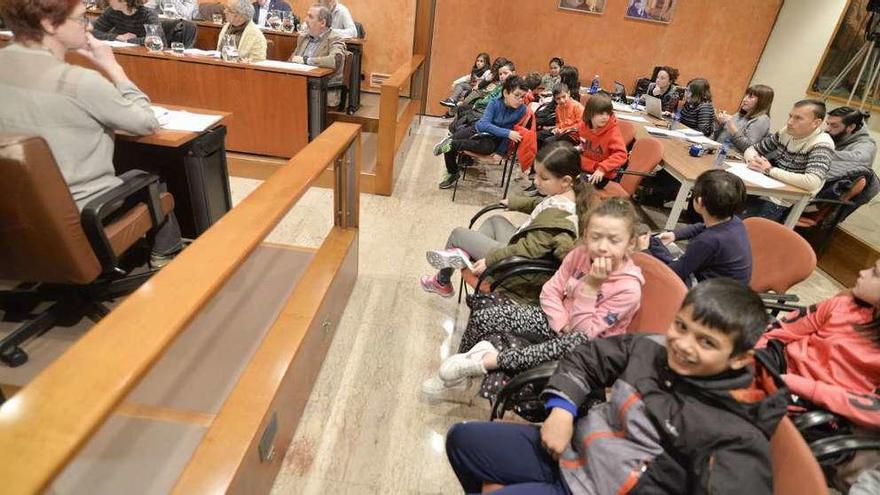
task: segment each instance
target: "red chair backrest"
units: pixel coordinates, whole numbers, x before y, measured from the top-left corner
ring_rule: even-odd
[[[774,495],[828,495],[829,491],[821,468],[801,435],[788,417],[783,417],[770,440],[770,450],[773,475]]]
[[[629,149],[635,137],[636,130],[634,125],[630,122],[623,120],[618,119],[617,124],[624,142],[626,148]]]
[[[658,139],[650,137],[644,137],[637,140],[634,145],[628,161],[627,171],[650,173],[660,163],[663,157],[663,145]],[[620,184],[623,189],[631,196],[633,195],[643,178],[642,176],[624,174],[621,179]]]
[[[629,326],[628,331],[633,332],[659,333],[666,334],[676,315],[687,293],[687,288],[679,276],[665,264],[656,258],[647,253],[637,252],[632,257],[634,262],[642,271],[645,281],[642,291],[640,308]]]
[[[752,274],[749,287],[758,292],[774,291],[778,293],[784,293],[791,287],[809,277],[816,268],[817,261],[815,253],[809,243],[793,230],[773,221],[758,217],[752,217],[743,221],[751,247],[752,261]]]

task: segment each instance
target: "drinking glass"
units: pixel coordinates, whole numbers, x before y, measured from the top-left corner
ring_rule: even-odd
[[[174,4],[170,2],[162,2],[162,11],[165,16],[169,18],[175,18],[178,16]]]
[[[226,34],[222,43],[221,56],[224,61],[231,62],[237,62],[239,59],[239,53],[237,47],[237,39],[236,35],[230,34]]]
[[[219,13],[215,13],[213,14],[212,15],[212,20],[214,24],[218,24],[219,25],[223,23],[223,15]]]
[[[161,26],[157,24],[144,24],[146,34],[144,40],[144,46],[151,52],[161,52],[164,47],[163,34]]]
[[[172,52],[177,55],[183,55],[184,53],[185,48],[183,43],[181,42],[171,42],[170,44]]]
[[[267,23],[272,30],[279,30],[282,22],[280,12],[277,10],[271,10],[268,15],[267,19]]]
[[[282,14],[282,29],[287,33],[293,32],[294,28],[293,17],[291,12],[285,12],[280,13]]]

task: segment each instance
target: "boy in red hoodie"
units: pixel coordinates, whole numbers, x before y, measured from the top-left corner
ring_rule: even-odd
[[[590,97],[584,108],[582,121],[578,127],[579,146],[581,151],[581,167],[583,171],[590,175],[590,182],[602,190],[609,180],[613,180],[617,176],[617,171],[626,161],[628,157],[624,141],[617,124],[617,119],[613,112],[612,100],[606,92],[598,92]]]

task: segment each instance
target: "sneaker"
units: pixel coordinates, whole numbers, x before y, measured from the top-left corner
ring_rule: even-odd
[[[452,398],[451,395],[463,393],[469,389],[471,385],[471,379],[464,378],[454,382],[445,382],[436,374],[422,382],[421,388],[423,395],[430,400],[444,400]]]
[[[450,111],[449,110],[445,112],[445,113],[442,117],[442,118],[447,119],[453,118],[454,116],[454,114]]]
[[[453,187],[459,178],[459,173],[450,174],[448,172],[444,177],[444,179],[440,182],[439,187],[441,189],[448,189]]]
[[[439,371],[439,377],[444,381],[448,383],[455,383],[459,380],[470,377],[478,377],[487,374],[487,370],[483,367],[482,360],[483,356],[489,352],[497,352],[494,346],[488,341],[481,341],[475,345],[467,352],[451,356],[442,362]]]
[[[463,268],[474,269],[467,252],[458,248],[450,248],[452,249],[434,250],[426,251],[426,259],[431,266],[438,270],[445,268],[465,269]]]
[[[449,108],[455,108],[456,106],[456,102],[455,102],[450,99],[444,99],[446,100],[441,100],[439,103],[443,106]]]
[[[437,294],[445,298],[453,297],[454,293],[454,289],[452,285],[443,285],[437,281],[436,275],[432,276],[422,276],[420,279],[420,285],[424,291]]]
[[[451,151],[451,146],[452,136],[448,135],[445,137],[433,147],[433,155],[438,156]]]

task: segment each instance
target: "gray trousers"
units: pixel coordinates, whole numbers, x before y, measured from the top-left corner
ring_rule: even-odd
[[[502,215],[493,215],[484,221],[476,231],[462,227],[455,228],[450,235],[446,244],[446,249],[459,248],[465,251],[475,260],[483,259],[492,250],[506,246],[518,228]],[[445,268],[440,270],[437,276],[438,283],[449,285],[451,277],[454,272],[454,268]]]
[[[493,215],[484,221],[477,231],[462,227],[455,228],[450,235],[445,248],[460,248],[470,254],[471,258],[476,260],[483,259],[491,250],[506,246],[518,228],[505,217],[500,215]]]

